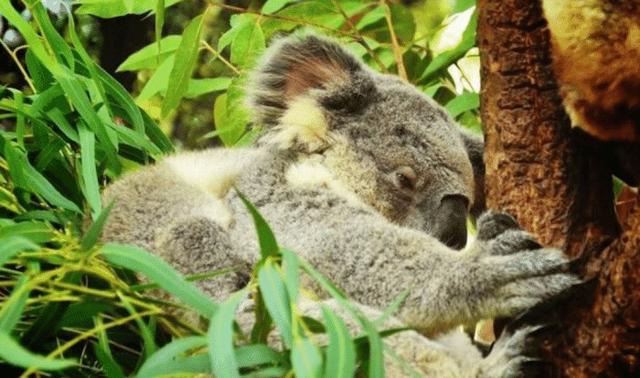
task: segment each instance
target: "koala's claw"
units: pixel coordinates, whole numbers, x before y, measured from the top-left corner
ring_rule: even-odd
[[[580,283],[577,277],[568,273],[570,262],[561,250],[553,248],[543,248],[532,235],[521,229],[514,218],[508,214],[490,211],[483,214],[478,221],[478,232],[477,245],[473,253],[476,259],[484,266],[481,270],[491,271],[490,283],[487,288],[483,312],[490,316],[513,316],[551,298]]]
[[[477,228],[478,232],[477,236],[478,240],[485,241],[493,239],[507,230],[512,229],[519,229],[520,227],[517,221],[510,214],[488,210],[481,215],[477,221]]]
[[[489,355],[483,359],[478,370],[477,377],[487,378],[510,377],[535,376],[537,371],[540,371],[544,363],[539,359],[527,356],[526,353],[530,349],[531,340],[535,338],[535,333],[542,327],[538,326],[529,326],[512,332],[503,332],[499,339],[495,342]]]
[[[491,254],[496,255],[508,255],[517,252],[535,250],[543,247],[537,242],[533,236],[525,231],[518,229],[508,229],[495,237],[493,240],[489,241],[489,249]]]

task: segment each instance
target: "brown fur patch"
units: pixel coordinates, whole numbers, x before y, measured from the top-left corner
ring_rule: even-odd
[[[286,75],[285,96],[290,99],[294,98],[305,93],[310,89],[326,87],[329,83],[344,82],[348,81],[348,75],[344,68],[338,63],[330,60],[325,60],[318,57],[313,59],[307,59],[297,63],[292,66]]]
[[[555,0],[545,0],[556,7],[550,15],[549,26],[552,33],[554,68],[560,87],[562,96],[573,123],[601,139],[614,140],[640,140],[640,0],[617,2],[606,0],[559,1]]]

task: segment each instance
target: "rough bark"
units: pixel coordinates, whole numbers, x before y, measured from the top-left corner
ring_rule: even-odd
[[[630,373],[639,367],[640,277],[640,209],[634,208],[621,236],[613,205],[610,152],[606,145],[571,129],[560,99],[551,64],[549,35],[539,2],[528,0],[478,0],[479,20],[478,30],[482,67],[481,109],[485,136],[486,191],[488,207],[512,213],[525,228],[536,235],[543,244],[559,247],[574,257],[582,257],[581,273],[587,278],[594,278],[595,283],[581,292],[580,298],[570,298],[547,317],[560,324],[553,336],[544,342],[544,357],[552,362],[552,376],[585,377]]]

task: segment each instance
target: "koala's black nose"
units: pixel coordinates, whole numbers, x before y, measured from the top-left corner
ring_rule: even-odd
[[[467,235],[466,225],[467,215],[467,210],[469,202],[466,197],[459,195],[448,195],[443,198],[437,212],[435,225],[433,235],[435,237],[446,245],[457,250],[461,249],[466,245]]]

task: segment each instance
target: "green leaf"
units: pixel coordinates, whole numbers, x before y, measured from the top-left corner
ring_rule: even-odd
[[[12,90],[14,95],[14,101],[16,108],[16,125],[15,130],[16,136],[16,140],[19,146],[24,149],[24,145],[25,123],[25,119],[24,115],[23,108],[24,97],[22,92]]]
[[[25,61],[27,68],[29,74],[36,89],[36,91],[41,92],[48,88],[52,85],[53,81],[53,77],[46,67],[41,63],[30,49],[27,49],[25,56]]]
[[[452,13],[459,13],[464,11],[470,8],[471,7],[476,5],[476,0],[456,0],[454,6],[452,10]]]
[[[290,251],[284,252],[284,249],[282,254],[284,262],[284,279],[289,296],[290,299],[293,304],[297,303],[299,292],[299,262],[296,256],[293,252]]]
[[[265,14],[272,14],[278,11],[283,8],[288,4],[293,2],[296,0],[267,0],[264,4],[262,8],[262,13]]]
[[[29,328],[22,334],[21,341],[25,347],[30,347],[36,345],[53,336],[57,330],[64,326],[64,315],[69,314],[69,318],[77,321],[81,319],[91,320],[91,318],[101,312],[105,312],[111,309],[109,306],[102,302],[92,302],[85,301],[69,305],[69,302],[49,302],[40,312]],[[65,275],[61,281],[65,283],[78,284],[82,277],[82,273],[75,271]],[[70,314],[72,308],[77,308],[79,311]],[[73,326],[75,325],[67,323],[67,325]],[[92,325],[89,322],[88,326]]]
[[[59,157],[60,151],[69,145],[62,139],[57,137],[57,135],[53,133],[49,134],[54,138],[39,151],[37,156],[35,160],[35,166],[36,170],[41,172],[45,170],[50,164],[53,160]]]
[[[389,305],[374,323],[375,325],[380,327],[384,325],[384,324],[399,308],[406,299],[409,294],[411,289],[407,288],[395,298],[393,302]]]
[[[66,137],[75,142],[79,144],[79,136],[77,131],[72,127],[70,123],[60,109],[54,108],[47,112],[47,116],[52,122]]]
[[[27,368],[34,368],[39,370],[52,371],[65,369],[76,365],[76,361],[71,359],[50,359],[46,357],[32,353],[24,348],[6,333],[4,332],[0,332],[0,358],[12,365]]]
[[[391,15],[392,24],[397,37],[403,44],[408,44],[413,40],[416,29],[416,24],[412,13],[410,9],[400,4],[389,4]]]
[[[377,6],[365,14],[356,25],[357,30],[362,30],[369,26],[382,20],[385,18],[385,8],[382,6]]]
[[[251,345],[241,346],[236,349],[235,357],[239,368],[244,368],[266,364],[275,365],[285,362],[282,354],[277,352],[264,344],[255,344]]]
[[[249,130],[239,139],[233,144],[233,147],[238,148],[248,147],[252,145],[258,138],[262,132],[262,128],[255,126]]]
[[[158,126],[147,114],[148,113],[143,112],[143,120],[145,128],[145,131],[149,139],[164,153],[170,153],[174,151],[174,148],[172,143],[165,133]]]
[[[189,282],[172,267],[160,258],[138,247],[110,243],[102,247],[101,253],[110,263],[141,273],[180,300],[191,307],[206,318],[210,318],[218,306],[205,294]]]
[[[200,15],[191,20],[183,32],[181,43],[176,51],[174,63],[171,73],[166,96],[163,102],[161,112],[163,118],[172,110],[176,108],[187,90],[189,81],[197,60],[200,40],[200,36],[204,23],[204,17]]]
[[[28,222],[21,222],[5,226],[0,228],[0,238],[14,236],[26,239],[33,243],[42,244],[48,242],[53,238],[54,234],[50,226],[44,223],[27,221]]]
[[[253,67],[265,48],[265,37],[259,23],[259,18],[253,15],[246,14],[244,20],[240,25],[231,44],[231,53],[230,57],[231,63],[237,65],[242,68],[248,69]]]
[[[106,153],[110,168],[117,174],[121,172],[121,165],[117,158],[117,140],[111,140],[112,136],[109,135],[104,124],[92,106],[90,100],[78,79],[72,72],[64,71],[66,73],[56,76],[56,78],[71,102],[92,131],[96,134],[100,143],[100,147],[104,149]]]
[[[13,8],[10,1],[2,0],[0,3],[0,14],[9,21],[12,27],[18,30],[18,31],[28,44],[30,50],[43,64],[49,71],[55,74],[61,72],[60,66],[54,61],[47,51],[40,37],[31,26],[28,22],[24,20],[20,14]]]
[[[125,376],[123,370],[113,357],[109,345],[108,338],[106,332],[103,328],[103,324],[100,317],[95,317],[96,327],[101,328],[98,334],[98,343],[93,346],[97,357],[101,364],[102,364],[103,370],[107,378],[124,378]]]
[[[146,151],[155,156],[162,154],[162,151],[156,146],[148,140],[147,136],[134,131],[126,127],[120,127],[116,126],[115,130],[119,138],[123,143],[131,146],[137,149],[142,149]]]
[[[204,347],[207,343],[207,338],[200,336],[192,336],[174,340],[161,348],[143,363],[136,375],[137,378],[156,377],[165,374],[173,367],[182,365],[185,359],[184,354],[191,350]],[[208,363],[208,356],[204,355],[207,359]]]
[[[152,69],[158,67],[164,60],[175,52],[180,44],[182,37],[181,35],[169,35],[144,47],[131,55],[117,68],[117,72],[128,71],[136,71],[144,69]]]
[[[222,303],[212,317],[208,331],[209,354],[213,375],[220,377],[240,377],[239,369],[234,350],[234,333],[233,328],[235,315],[240,302],[247,296],[248,288],[235,293]]]
[[[160,92],[165,92],[169,82],[169,78],[173,65],[175,57],[171,56],[162,63],[149,79],[145,85],[136,99],[136,101],[141,102],[146,100],[150,98],[156,94]]]
[[[299,259],[300,264],[303,270],[334,298],[338,301],[342,307],[346,309],[358,322],[367,335],[367,339],[369,343],[368,373],[368,377],[382,378],[385,376],[384,369],[384,354],[383,356],[384,345],[381,337],[374,325],[354,304],[347,300],[343,292],[336,288],[335,285],[315,269],[306,261]],[[283,254],[292,252],[283,251]]]
[[[151,328],[144,321],[140,316],[135,317],[135,321],[140,331],[140,335],[142,339],[144,348],[144,353],[147,359],[156,352],[157,348],[155,341],[155,335]],[[129,300],[119,292],[116,292],[122,304],[126,309],[130,315],[137,315],[138,311],[131,305]]]
[[[334,5],[331,1],[315,0],[292,4],[281,10],[277,14],[278,18],[266,18],[261,24],[264,35],[268,37],[277,32],[284,31],[289,31],[301,25],[318,26],[337,30],[345,23],[345,19],[339,11],[337,11]]]
[[[326,364],[324,374],[326,378],[352,377],[356,367],[356,349],[349,332],[343,320],[338,317],[331,309],[324,305],[320,305],[325,323],[325,327],[328,334],[328,344],[326,352]]]
[[[75,13],[80,14],[89,14],[103,18],[112,18],[122,16],[129,14],[142,14],[156,10],[157,4],[157,0],[79,0],[74,3],[78,3],[81,6],[75,10]],[[183,0],[165,0],[165,9]]]
[[[229,77],[217,77],[215,78],[193,79],[189,81],[188,89],[185,95],[186,98],[194,98],[199,96],[205,94],[213,92],[226,90],[230,85],[233,79]]]
[[[32,13],[44,36],[51,47],[53,52],[58,58],[58,62],[72,69],[74,68],[74,59],[73,54],[69,46],[58,32],[51,22],[46,10],[42,4],[39,2],[34,4],[31,9]],[[51,62],[42,62],[48,64]]]
[[[286,287],[271,257],[268,257],[258,271],[258,281],[260,292],[263,297],[266,307],[281,335],[284,342],[288,347],[292,347],[292,328],[291,307]]]
[[[214,105],[214,121],[216,129],[213,133],[208,135],[210,137],[215,135],[219,137],[225,146],[233,146],[238,140],[244,132],[244,121],[229,114],[227,105],[228,101],[228,97],[226,93],[217,96]]]
[[[145,134],[145,124],[142,112],[134,102],[131,96],[121,84],[100,67],[96,65],[95,73],[98,79],[104,86],[109,101],[115,103],[125,111],[126,117],[122,115],[132,126],[135,131],[142,136]]]
[[[77,205],[66,198],[41,174],[29,163],[25,155],[20,151],[15,148],[7,140],[4,150],[5,156],[9,165],[11,175],[14,180],[15,185],[31,191],[41,196],[50,203],[56,206],[81,214],[82,212]]]
[[[81,164],[82,180],[85,197],[91,209],[92,218],[96,219],[101,210],[101,203],[100,192],[96,168],[95,153],[95,140],[94,133],[90,131],[81,120],[78,124],[81,151]]]
[[[440,54],[433,59],[419,79],[419,83],[426,83],[432,80],[442,69],[446,69],[452,64],[456,62],[466,54],[469,50],[475,46],[476,40],[476,32],[478,17],[477,9],[473,14],[466,29],[463,33],[463,38],[458,46],[450,50],[444,52]]]
[[[265,220],[255,207],[238,189],[236,192],[241,200],[252,216],[258,236],[262,259],[272,256],[279,256],[279,250],[280,250],[273,232]]]
[[[450,101],[445,106],[450,115],[454,118],[467,111],[471,110],[478,109],[480,105],[480,98],[478,93],[474,93],[466,92],[456,97]]]
[[[29,296],[30,290],[26,285],[29,279],[29,275],[23,274],[18,279],[14,287],[11,295],[7,298],[3,298],[3,305],[0,309],[0,332],[10,334],[22,315],[27,300]]]
[[[155,30],[155,37],[157,45],[157,50],[161,52],[162,46],[162,33],[165,21],[165,0],[157,0],[156,3]],[[159,60],[156,62],[159,63]]]
[[[317,346],[312,343],[311,340],[305,337],[296,337],[293,342],[291,354],[291,360],[295,373],[297,377],[320,377],[322,370],[322,357]]]
[[[81,249],[84,251],[89,251],[97,242],[101,234],[104,227],[106,221],[115,202],[111,202],[108,206],[101,210],[98,216],[94,221],[88,231],[86,232],[81,241]]]

